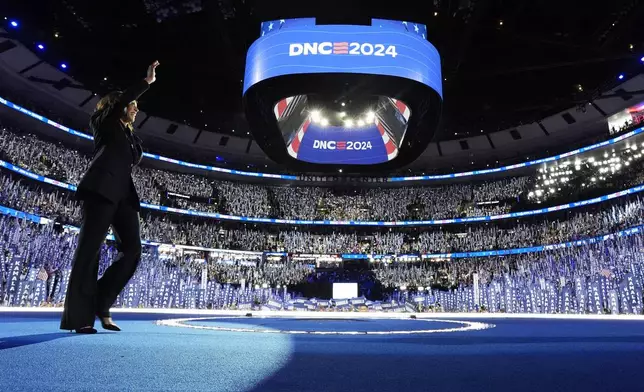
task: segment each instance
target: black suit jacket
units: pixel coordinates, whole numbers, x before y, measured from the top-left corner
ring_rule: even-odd
[[[113,203],[126,199],[131,202],[133,207],[140,211],[139,198],[131,176],[132,168],[140,162],[142,155],[141,142],[120,120],[129,103],[137,99],[150,87],[146,80],[142,80],[123,92],[118,102],[110,107],[106,107],[94,113],[90,120],[90,126],[94,136],[94,154],[89,166],[78,186],[76,195],[78,200],[84,200],[88,198],[102,197]]]

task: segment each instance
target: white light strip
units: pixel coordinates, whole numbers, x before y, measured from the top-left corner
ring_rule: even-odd
[[[496,327],[495,325],[476,322],[453,320],[423,319],[417,319],[394,317],[389,318],[395,320],[434,322],[457,324],[461,324],[462,327],[437,329],[405,330],[373,331],[317,331],[295,330],[289,330],[242,328],[224,327],[197,325],[185,324],[185,322],[225,319],[243,319],[250,320],[258,317],[231,316],[225,317],[212,317],[190,318],[163,320],[157,320],[156,325],[164,326],[228,332],[272,333],[289,334],[337,335],[403,335],[418,334],[441,333],[462,332],[488,329]],[[306,317],[296,317],[292,316],[289,318],[302,319],[310,319]],[[338,318],[339,321],[344,318]]]
[[[168,195],[175,196],[187,199],[190,199],[190,196],[185,195],[172,192],[168,192]]]

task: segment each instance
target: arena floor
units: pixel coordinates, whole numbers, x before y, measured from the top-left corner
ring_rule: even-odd
[[[626,391],[643,390],[642,367],[644,363],[644,317],[595,319],[578,317],[558,318],[508,317],[504,315],[454,315],[418,314],[418,319],[410,319],[408,314],[338,313],[255,313],[247,318],[244,313],[224,312],[165,314],[126,311],[114,312],[114,319],[124,330],[117,333],[100,330],[97,335],[80,335],[58,330],[60,313],[56,311],[1,309],[0,315],[0,385],[4,391],[287,391]]]

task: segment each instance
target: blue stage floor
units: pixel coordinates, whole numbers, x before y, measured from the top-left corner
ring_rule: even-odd
[[[495,324],[494,328],[461,332],[443,332],[418,335],[323,335],[226,331],[157,325],[154,320],[190,317],[186,315],[114,314],[115,321],[124,329],[118,333],[99,330],[98,335],[79,335],[58,330],[60,313],[23,313],[1,312],[0,317],[0,391],[303,391],[395,391],[644,391],[644,321],[609,320],[477,319],[471,321]],[[330,332],[335,331],[370,331],[455,328],[462,325],[440,321],[406,320],[302,320],[270,318],[220,318],[190,321],[185,325],[212,328],[236,328],[267,331],[286,330]]]

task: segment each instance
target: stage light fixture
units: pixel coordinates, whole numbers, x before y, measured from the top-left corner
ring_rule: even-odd
[[[366,115],[367,122],[371,122],[374,121],[375,117],[375,113],[372,111],[368,111]]]
[[[321,115],[320,111],[316,110],[315,110],[311,112],[311,119],[315,122],[319,122],[321,119]]]
[[[38,49],[43,50],[45,49],[44,45],[42,44],[38,44],[37,47]]]
[[[619,80],[623,80],[624,79],[624,75],[622,74],[621,73],[618,77]]]
[[[346,112],[341,112],[337,115],[341,118],[344,118],[346,116]]]
[[[323,126],[327,126],[329,124],[329,120],[325,118],[322,118],[320,121],[321,125]]]
[[[349,119],[348,118],[345,122],[345,126],[348,128],[352,127],[353,125],[353,120]]]
[[[361,119],[359,120],[358,120],[357,124],[359,127],[363,127],[365,124],[365,122]]]
[[[343,102],[341,102],[341,106],[343,106],[344,108],[345,104],[344,102]]]
[[[66,63],[61,63],[60,67],[63,69],[67,69],[67,67],[68,67]]]
[[[17,21],[13,20],[12,21],[11,19],[10,24],[13,28],[17,28],[19,25],[19,23]]]

